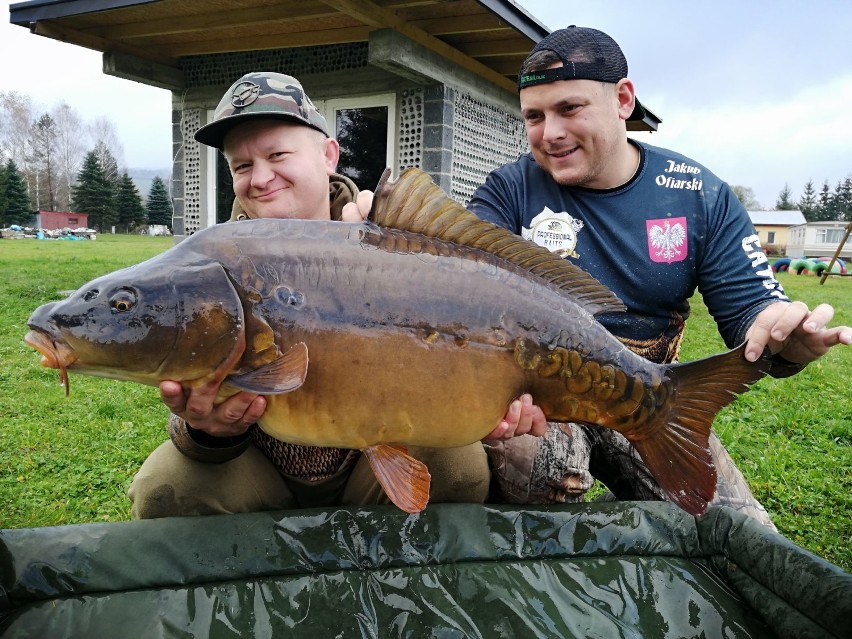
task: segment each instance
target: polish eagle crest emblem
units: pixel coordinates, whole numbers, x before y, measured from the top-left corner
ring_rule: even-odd
[[[668,218],[646,221],[649,256],[653,262],[671,263],[684,260],[688,253],[687,230],[687,222],[685,217],[678,218]]]

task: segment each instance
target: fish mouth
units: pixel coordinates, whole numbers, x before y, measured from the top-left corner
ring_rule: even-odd
[[[38,351],[42,356],[40,363],[43,367],[58,369],[60,373],[60,382],[64,387],[66,397],[70,392],[67,368],[73,364],[78,358],[72,347],[62,340],[58,341],[47,333],[38,329],[32,329],[24,336],[24,342]]]

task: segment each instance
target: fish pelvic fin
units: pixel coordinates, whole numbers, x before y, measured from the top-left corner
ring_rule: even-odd
[[[525,270],[571,296],[572,300],[593,315],[611,312],[622,312],[627,309],[619,298],[590,274],[551,251],[508,230],[481,219],[450,198],[433,181],[430,175],[417,168],[408,168],[392,183],[386,170],[376,190],[371,211],[368,219],[381,227],[411,232],[483,251]]]
[[[668,365],[667,371],[672,382],[668,410],[662,410],[645,425],[632,432],[624,432],[625,437],[634,445],[660,487],[670,500],[692,515],[702,515],[716,492],[717,473],[710,450],[709,437],[713,421],[720,410],[732,402],[751,385],[766,375],[772,366],[768,352],[754,363],[744,358],[745,344],[728,352],[692,362]]]
[[[403,447],[381,444],[365,448],[364,452],[379,483],[392,503],[407,513],[415,514],[423,510],[428,502],[431,477],[427,467],[420,461],[408,455]]]
[[[239,390],[266,395],[282,394],[298,389],[304,382],[307,374],[309,361],[307,346],[302,341],[293,346],[285,353],[269,364],[247,373],[227,377],[225,383]]]

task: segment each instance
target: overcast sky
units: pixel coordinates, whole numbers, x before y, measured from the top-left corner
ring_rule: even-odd
[[[719,0],[689,3],[666,0],[646,0],[640,3],[623,0],[521,0],[517,3],[551,30],[572,24],[599,28],[617,39],[625,53],[639,98],[664,121],[657,133],[635,135],[640,139],[684,153],[702,163],[730,183],[751,187],[760,203],[771,209],[786,182],[797,199],[810,178],[818,190],[826,179],[831,187],[852,173],[852,4],[846,0],[775,1]],[[26,29],[9,24],[8,1],[4,0],[0,36],[0,90],[15,90],[29,95],[45,110],[64,100],[88,120],[106,114],[117,124],[128,168],[169,168],[171,163],[171,96],[167,91],[103,75],[99,53],[30,34]]]

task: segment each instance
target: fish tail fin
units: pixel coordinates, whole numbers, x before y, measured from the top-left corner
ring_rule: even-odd
[[[744,358],[745,344],[731,351],[696,361],[667,366],[667,371],[672,381],[671,395],[666,403],[669,407],[650,419],[645,426],[625,435],[637,450],[658,484],[671,501],[693,515],[703,514],[716,491],[717,474],[709,446],[709,436],[714,419],[718,412],[765,375],[771,368],[768,352],[754,363]]]
[[[422,511],[428,503],[431,477],[426,466],[420,461],[408,455],[403,447],[381,444],[365,448],[364,452],[379,483],[392,503],[404,511],[413,514]]]

